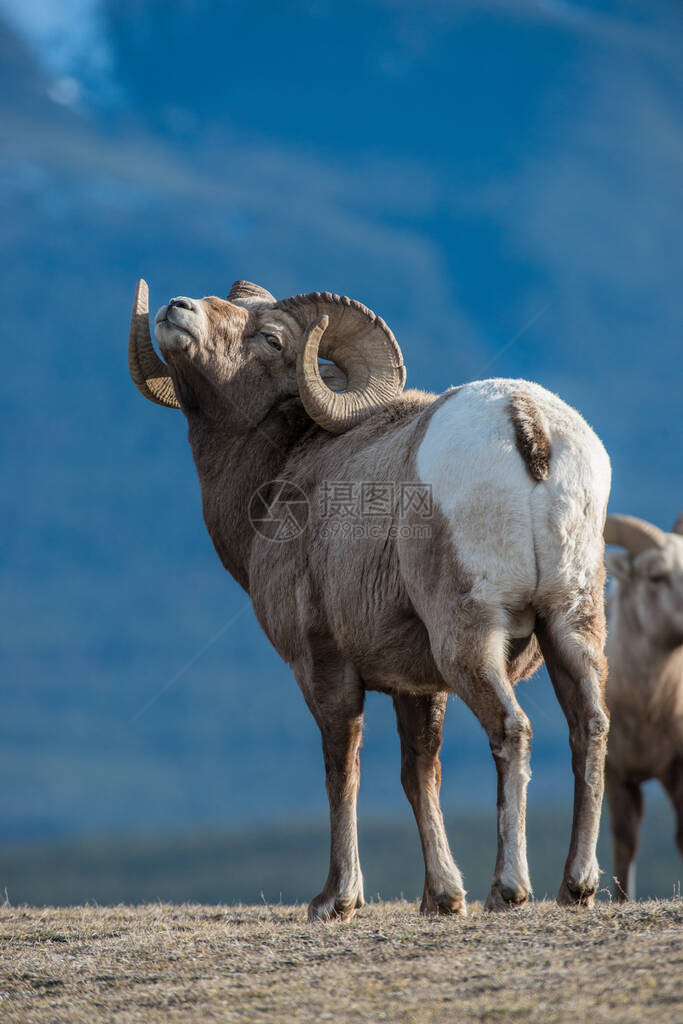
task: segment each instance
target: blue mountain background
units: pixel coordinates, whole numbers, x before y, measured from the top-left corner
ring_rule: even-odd
[[[4,359],[0,379],[2,450],[0,621],[0,828],[6,841],[305,820],[326,815],[320,736],[288,669],[270,648],[240,590],[219,564],[201,520],[198,485],[181,415],[144,403],[128,379],[126,347],[130,306],[137,277],[149,280],[153,309],[173,295],[226,294],[234,278],[254,280],[280,297],[321,288],[359,298],[389,321],[403,349],[410,386],[436,390],[481,376],[520,376],[538,381],[578,408],[602,437],[614,464],[611,510],[639,514],[669,529],[683,505],[680,242],[683,229],[680,53],[683,11],[676,2],[460,2],[375,0],[208,3],[203,0],[45,0],[41,3],[0,0],[0,302]],[[566,728],[544,671],[518,689],[535,731],[530,804],[566,805],[573,793]],[[452,699],[445,732],[443,797],[446,808],[495,807],[495,774],[484,733],[466,707]],[[400,786],[398,741],[388,698],[368,696],[360,815],[409,815]]]

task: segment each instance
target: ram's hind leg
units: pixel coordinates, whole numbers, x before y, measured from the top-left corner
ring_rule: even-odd
[[[425,864],[425,881],[421,910],[422,914],[466,914],[465,893],[460,873],[453,860],[445,830],[439,799],[441,768],[439,757],[443,721],[446,709],[447,693],[424,696],[395,695],[394,703],[401,742],[401,778],[404,790],[413,809],[420,834]]]
[[[596,856],[596,850],[603,794],[606,747],[609,722],[604,702],[604,687],[607,665],[603,654],[604,632],[604,619],[601,596],[585,614],[559,615],[545,622],[539,620],[537,634],[553,686],[568,723],[575,786],[573,820],[570,848],[557,901],[563,905],[592,905],[599,881],[599,869]]]
[[[505,652],[505,615],[501,610],[499,623],[494,622],[494,612],[489,608],[471,606],[471,617],[462,615],[458,628],[432,636],[432,648],[440,671],[452,691],[458,694],[470,707],[487,733],[498,776],[498,849],[492,886],[485,905],[487,910],[506,910],[520,907],[526,903],[531,891],[527,861],[525,828],[527,787],[530,776],[530,744],[532,733],[529,720],[518,703],[507,676]]]

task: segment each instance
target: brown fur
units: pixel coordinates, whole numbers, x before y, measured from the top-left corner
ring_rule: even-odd
[[[547,479],[549,474],[551,451],[550,442],[544,429],[538,410],[530,397],[522,392],[511,395],[508,410],[515,433],[517,447],[532,478],[539,482]]]
[[[441,731],[447,692],[458,694],[479,718],[489,738],[499,778],[498,854],[488,908],[505,909],[523,904],[529,895],[524,832],[525,795],[531,729],[511,687],[535,669],[542,660],[537,635],[499,642],[505,627],[504,609],[491,609],[473,596],[473,583],[453,546],[450,525],[436,506],[430,519],[428,535],[359,537],[347,543],[326,535],[320,500],[326,483],[418,481],[416,453],[435,412],[444,401],[457,401],[457,389],[441,397],[410,390],[348,432],[335,437],[311,422],[298,397],[295,367],[304,329],[289,313],[256,304],[248,310],[213,297],[204,301],[210,335],[189,347],[160,343],[189,427],[189,437],[200,481],[205,523],[224,566],[249,593],[262,629],[291,668],[321,731],[331,823],[330,869],[324,888],[308,907],[311,918],[350,917],[363,900],[355,820],[364,691],[374,689],[393,695],[401,738],[403,786],[414,809],[425,857],[425,885],[422,908],[425,913],[464,913],[465,890],[449,849],[439,805]],[[601,608],[582,610],[595,627],[592,634],[584,621],[549,621],[545,630],[545,650],[573,738],[577,794],[572,848],[602,794],[586,794],[586,765],[600,745],[593,706],[573,691],[599,687]],[[250,499],[261,486],[286,478],[307,496],[311,515],[305,532],[281,545],[256,533],[249,518]],[[519,446],[530,472],[539,480],[548,476],[549,447],[534,406],[519,395],[510,408]],[[564,902],[589,902],[595,887],[592,879],[572,877],[567,867],[561,897]],[[278,330],[283,347],[276,353],[261,338],[261,326]],[[394,504],[384,525],[397,526],[399,511]],[[582,654],[573,659],[567,654],[567,629],[572,643]],[[404,520],[409,527],[421,526],[416,510]],[[513,856],[520,862],[511,869],[504,858]]]
[[[637,852],[643,810],[642,783],[653,778],[660,782],[672,802],[677,821],[676,842],[683,857],[683,545],[678,536],[669,538],[663,551],[653,548],[633,557],[626,554],[610,555],[608,565],[617,578],[609,602],[607,702],[612,716],[606,767],[606,789],[612,826],[614,891],[619,902],[633,894],[632,870]]]

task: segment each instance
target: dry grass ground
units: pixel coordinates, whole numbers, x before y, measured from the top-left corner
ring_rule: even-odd
[[[682,1020],[683,899],[618,906],[604,904],[591,911],[562,911],[549,902],[539,902],[520,912],[495,917],[482,912],[481,905],[472,905],[467,919],[423,919],[413,903],[382,903],[367,905],[350,924],[308,925],[303,906],[221,907],[163,905],[54,908],[3,907],[0,911],[0,1020],[25,1024],[90,1022],[259,1021],[346,1021],[429,1022],[433,1021],[614,1022],[621,1024]]]

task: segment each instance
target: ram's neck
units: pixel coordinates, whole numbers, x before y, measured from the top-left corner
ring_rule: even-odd
[[[272,410],[268,416],[248,433],[235,434],[230,426],[207,425],[204,421],[190,419],[188,435],[201,486],[203,515],[206,526],[223,565],[244,589],[249,593],[249,557],[255,533],[249,517],[250,501],[259,488],[271,481],[282,477],[291,451],[303,434],[313,427],[298,402],[288,400]]]

